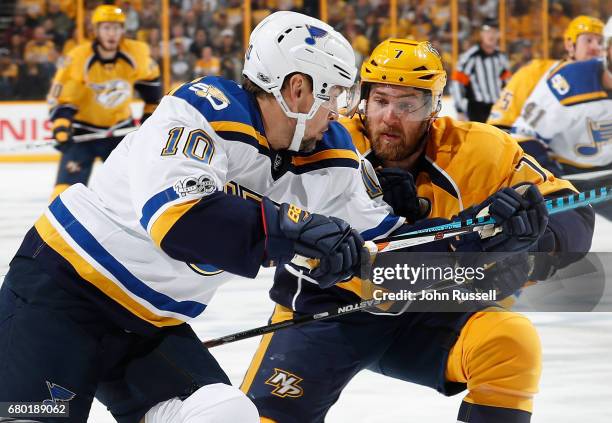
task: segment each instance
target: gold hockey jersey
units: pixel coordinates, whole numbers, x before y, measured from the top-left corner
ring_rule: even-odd
[[[130,103],[132,99],[135,85],[143,85],[146,92],[148,84],[156,86],[156,91],[159,91],[159,67],[151,57],[148,45],[139,41],[124,39],[114,60],[104,60],[96,53],[95,42],[82,43],[71,50],[60,62],[48,98],[51,109],[51,120],[66,116],[66,111],[77,125],[85,129],[109,128],[131,119]],[[159,95],[149,98],[141,93],[146,104],[145,113],[148,105],[159,101]]]

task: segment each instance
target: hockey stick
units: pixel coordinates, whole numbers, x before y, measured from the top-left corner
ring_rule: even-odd
[[[78,143],[80,142],[84,142],[106,138],[124,136],[138,129],[138,126],[132,126],[111,130],[87,134],[77,135],[73,137],[73,141]]]
[[[112,137],[124,136],[137,129],[139,127],[134,126],[128,127],[86,134],[77,135],[72,137],[72,141],[76,143],[92,141]],[[16,152],[47,147],[52,147],[58,144],[56,141],[52,139],[41,141],[35,141],[30,143],[20,144],[7,147],[9,148],[0,149],[0,154],[5,153]]]
[[[225,336],[206,341],[202,343],[206,348],[210,348],[262,335],[291,327],[299,326],[314,321],[320,321],[342,316],[359,311],[366,311],[388,303],[395,303],[398,301],[388,300],[386,301],[374,299],[369,299],[356,303],[340,306],[333,310],[310,315],[305,315],[291,319],[259,327]],[[441,292],[459,285],[454,282],[444,281],[435,285],[440,288],[431,288],[422,290],[423,293],[436,292]]]
[[[282,329],[302,325],[314,321],[324,320],[335,317],[373,308],[383,303],[383,301],[373,299],[371,300],[365,300],[358,303],[342,306],[330,311],[310,315],[306,315],[272,324],[266,325],[203,342],[204,347],[209,348],[269,333]]]

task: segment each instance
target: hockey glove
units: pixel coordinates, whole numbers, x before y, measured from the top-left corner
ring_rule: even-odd
[[[487,238],[481,238],[480,234],[474,233],[461,237],[458,241],[452,242],[456,252],[479,252],[513,253],[526,251],[536,243],[545,230],[548,223],[548,212],[543,198],[538,189],[535,185],[530,184],[521,186],[516,189],[506,187],[494,194],[482,203],[464,210],[458,214],[457,218],[464,219],[474,219],[488,207],[488,214],[496,220],[496,226],[501,227],[501,232]],[[495,254],[495,262],[510,254]],[[483,257],[485,264],[488,258]]]
[[[383,200],[393,208],[395,214],[406,218],[410,223],[428,216],[430,209],[429,199],[417,197],[417,189],[412,174],[399,168],[385,168],[377,171],[377,176],[383,192]]]
[[[295,254],[319,260],[319,265],[308,273],[308,276],[316,280],[323,289],[356,275],[361,276],[369,264],[369,254],[364,246],[364,241],[360,235],[345,222],[341,219],[310,213],[286,203],[281,204],[279,209],[270,199],[264,197],[261,204],[266,240],[266,250],[264,263],[271,264],[290,261]]]
[[[527,252],[522,252],[510,256],[489,265],[486,268],[483,279],[474,279],[471,285],[478,292],[486,292],[490,290],[495,290],[497,294],[496,297],[497,302],[506,298],[522,288],[529,281],[532,268],[532,263]]]
[[[556,239],[552,230],[548,227],[536,244],[533,245],[530,249],[533,264],[533,268],[530,273],[530,279],[540,281],[548,279],[554,275],[558,269],[562,268],[573,262],[578,260],[583,257],[585,253],[577,252],[564,252],[560,253],[556,252]]]
[[[72,137],[71,120],[64,118],[58,118],[53,121],[52,136],[57,143],[54,147],[59,151],[62,152],[72,143]]]

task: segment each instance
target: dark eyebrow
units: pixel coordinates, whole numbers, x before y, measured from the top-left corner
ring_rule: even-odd
[[[395,95],[391,95],[387,93],[377,92],[373,92],[372,95],[375,95],[387,98],[398,99],[409,98],[413,98],[417,97],[417,93],[404,94],[396,96]]]

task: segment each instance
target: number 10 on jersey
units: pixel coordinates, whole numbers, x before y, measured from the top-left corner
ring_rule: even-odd
[[[168,133],[169,137],[164,148],[161,153],[162,156],[172,156],[177,154],[181,140],[185,139],[182,151],[183,155],[188,158],[196,160],[201,162],[210,163],[214,152],[214,143],[210,136],[202,129],[195,129],[190,131],[186,137],[183,137],[185,127],[174,127]]]

